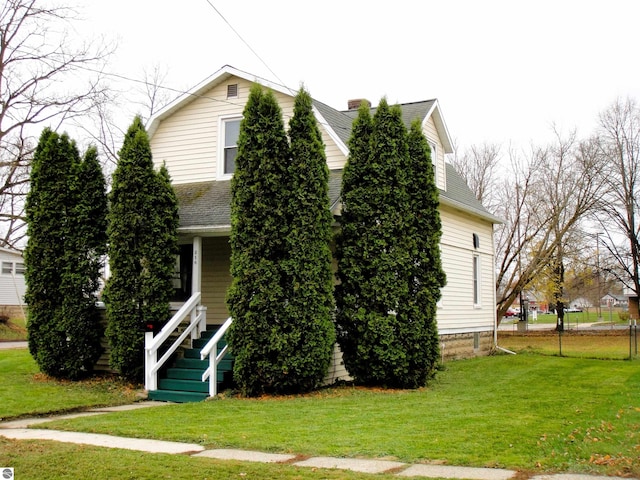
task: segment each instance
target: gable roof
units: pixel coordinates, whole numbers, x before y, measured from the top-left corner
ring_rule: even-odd
[[[298,91],[238,69],[226,64],[219,70],[199,83],[188,91],[178,97],[161,109],[148,120],[147,131],[151,140],[162,120],[170,116],[178,110],[186,106],[198,98],[204,97],[209,90],[233,76],[262,85],[270,89],[292,97],[296,95]],[[357,115],[357,110],[339,111],[315,99],[313,100],[314,112],[318,120],[326,129],[328,134],[332,137],[343,154],[348,155],[347,143],[351,133],[352,124]],[[453,144],[439,107],[437,99],[401,104],[404,123],[409,128],[412,121],[417,118],[421,120],[423,124],[432,117],[444,148],[444,153],[453,153]],[[377,107],[371,107],[371,111],[374,115]]]
[[[147,126],[147,132],[150,138],[152,138],[162,120],[170,116],[178,110],[186,106],[195,100],[206,96],[206,94],[210,89],[234,76],[251,82],[260,84],[275,91],[291,96],[295,96],[297,92],[279,84],[235,68],[229,65],[226,65],[193,87],[188,91],[179,96],[162,108],[149,119]]]
[[[180,204],[180,222],[182,231],[227,233],[230,228],[230,206],[231,200],[230,181],[210,181],[175,185]],[[233,76],[262,85],[272,90],[288,96],[295,96],[297,91],[227,65],[216,72],[154,114],[148,122],[147,131],[151,139],[162,121],[198,98],[204,97],[209,90]],[[501,220],[489,213],[475,197],[465,182],[448,163],[446,167],[447,190],[440,190],[441,203],[460,209],[494,223],[502,223]],[[314,112],[318,121],[325,129],[345,156],[348,155],[348,141],[350,137],[353,121],[357,116],[358,110],[341,111],[313,99]],[[414,119],[420,119],[423,125],[430,119],[433,120],[445,153],[453,153],[453,144],[440,109],[437,98],[423,101],[401,104],[402,118],[408,129]],[[339,202],[342,174],[341,170],[330,171],[329,188],[330,205],[333,209]],[[371,107],[371,114],[375,115],[377,107]]]

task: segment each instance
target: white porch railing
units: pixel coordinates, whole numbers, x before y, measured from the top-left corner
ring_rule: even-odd
[[[209,366],[202,376],[202,382],[209,380],[209,395],[213,397],[213,396],[217,395],[217,367],[219,363],[224,357],[228,349],[228,345],[224,346],[218,354],[217,351],[217,345],[224,335],[233,321],[231,317],[229,317],[202,349],[200,353],[201,360],[204,360],[209,355]]]
[[[166,362],[188,336],[191,335],[192,340],[199,338],[202,331],[206,330],[206,307],[200,305],[201,293],[197,292],[192,295],[156,336],[151,332],[145,332],[145,389],[149,391],[158,389],[158,371]],[[158,361],[158,350],[189,315],[189,323],[187,327],[162,356]]]

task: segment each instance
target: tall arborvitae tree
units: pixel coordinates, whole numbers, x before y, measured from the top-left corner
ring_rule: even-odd
[[[350,142],[350,155],[345,171],[342,188],[343,210],[341,222],[342,229],[337,241],[338,274],[340,282],[336,289],[338,337],[344,356],[345,366],[358,383],[413,388],[424,384],[434,365],[430,359],[426,367],[421,365],[419,357],[425,353],[424,346],[415,343],[432,337],[426,333],[434,327],[415,313],[419,307],[413,305],[418,283],[422,277],[417,278],[417,254],[424,246],[417,236],[412,201],[416,200],[409,186],[413,173],[407,133],[399,107],[390,107],[383,98],[372,121],[366,105],[361,108],[354,125]],[[431,352],[432,348],[429,342],[426,352]]]
[[[287,257],[287,238],[290,221],[284,200],[284,191],[289,187],[282,182],[288,177],[289,149],[280,108],[272,92],[263,92],[260,86],[255,85],[251,90],[241,121],[235,172],[232,180],[231,225],[231,272],[233,279],[227,298],[230,313],[234,320],[228,335],[229,344],[235,358],[234,378],[244,395],[252,396],[268,392],[287,391],[289,387],[287,360],[283,352],[289,353],[286,336],[291,327],[285,311],[288,303],[288,279],[282,263]]]
[[[43,373],[62,378],[77,379],[90,373],[100,353],[101,330],[95,308],[95,301],[101,258],[105,248],[104,223],[104,182],[94,149],[89,150],[82,164],[76,145],[65,135],[60,136],[46,128],[42,134],[32,163],[31,186],[26,205],[29,241],[25,250],[27,289],[29,348]]]
[[[297,97],[291,132],[294,156],[292,160],[280,108],[272,92],[264,92],[256,85],[251,91],[241,124],[235,173],[232,182],[232,230],[231,237],[233,282],[228,294],[228,305],[234,321],[229,333],[229,343],[235,357],[234,378],[245,395],[299,392],[314,388],[323,378],[329,363],[334,335],[330,319],[332,305],[329,243],[331,218],[329,212],[326,162],[317,126],[313,122],[310,97],[304,91]]]
[[[335,287],[336,315],[336,327],[337,339],[342,351],[345,365],[352,376],[357,377],[361,375],[358,359],[360,336],[367,324],[365,312],[369,307],[363,290],[371,274],[373,257],[361,248],[362,236],[368,228],[372,226],[368,196],[376,176],[375,168],[370,161],[370,139],[373,128],[373,121],[370,114],[370,105],[364,101],[359,108],[357,117],[353,123],[351,136],[349,140],[349,156],[343,172],[341,193],[342,207],[340,222],[341,226],[336,239],[336,254],[339,284]]]
[[[143,364],[143,325],[155,324],[160,328],[168,319],[171,277],[168,271],[173,268],[175,261],[177,212],[174,195],[169,189],[169,178],[166,172],[158,174],[154,171],[148,136],[140,118],[136,117],[126,133],[113,179],[108,220],[109,255],[111,274],[104,293],[108,321],[107,334],[111,349],[111,366],[123,376],[132,380],[141,380]]]
[[[154,211],[152,230],[154,234],[150,236],[146,254],[146,270],[143,277],[143,296],[151,300],[144,304],[144,318],[155,323],[160,327],[170,318],[170,301],[174,293],[173,277],[175,272],[176,256],[179,252],[177,230],[179,225],[178,206],[177,197],[172,185],[170,175],[164,163],[156,174],[154,190],[152,190]]]
[[[332,254],[330,249],[332,216],[330,209],[328,191],[328,168],[321,135],[313,111],[312,99],[308,92],[301,88],[295,99],[293,116],[289,123],[289,135],[291,151],[291,161],[285,183],[289,184],[283,206],[290,211],[291,222],[287,239],[288,245],[287,252],[289,257],[283,265],[289,278],[288,302],[285,311],[292,328],[288,333],[287,352],[282,352],[291,378],[291,389],[305,391],[315,388],[325,377],[330,363],[335,342],[335,331],[333,321],[333,289]]]
[[[414,387],[423,386],[434,373],[439,360],[439,339],[436,318],[437,303],[441,296],[441,289],[446,283],[445,273],[442,267],[440,251],[441,225],[439,210],[439,194],[435,181],[430,146],[423,133],[420,120],[414,120],[409,131],[408,142],[410,163],[408,171],[410,181],[407,185],[412,214],[403,239],[406,243],[410,260],[407,278],[408,284],[408,296],[399,306],[398,315],[401,319],[401,338],[407,351],[408,372],[405,386]]]

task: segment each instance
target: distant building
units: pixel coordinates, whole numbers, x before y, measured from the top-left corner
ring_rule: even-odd
[[[24,273],[25,267],[21,251],[3,247],[0,247],[0,315],[8,315],[11,317],[24,317],[24,296],[26,288]]]
[[[601,298],[601,306],[607,306],[628,308],[629,304],[629,300],[627,296],[621,295],[617,295],[608,293]]]

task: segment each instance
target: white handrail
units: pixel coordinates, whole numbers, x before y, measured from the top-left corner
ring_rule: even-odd
[[[219,353],[215,354],[211,352],[217,352],[217,344],[225,334],[232,323],[233,320],[230,316],[201,350],[200,355],[201,360],[204,360],[209,355],[209,366],[202,376],[202,382],[209,380],[209,395],[213,397],[217,395],[217,366],[224,357],[228,349],[228,345],[225,345]]]
[[[191,334],[193,338],[199,335],[201,330],[206,329],[206,309],[199,310],[201,293],[197,292],[192,295],[190,299],[186,302],[156,336],[151,332],[145,332],[145,389],[149,391],[157,389],[158,383],[157,375],[158,371],[177,349],[188,335]],[[157,360],[157,354],[160,347],[178,327],[188,315],[190,315],[190,320],[189,324],[185,330],[174,342],[159,360]]]
[[[172,318],[161,330],[158,335],[153,338],[153,342],[147,347],[149,348],[156,349],[166,341],[170,335],[174,332],[187,315],[200,303],[201,296],[201,292],[197,292],[191,296],[176,313]]]

